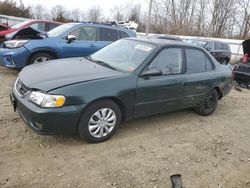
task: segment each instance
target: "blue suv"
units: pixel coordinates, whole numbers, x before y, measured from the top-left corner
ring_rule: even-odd
[[[41,39],[19,39],[7,41],[4,43],[4,47],[0,49],[0,64],[5,67],[17,69],[20,69],[27,65],[31,64],[50,60],[54,59],[74,57],[86,56],[91,54],[95,52],[114,41],[122,38],[129,37],[136,37],[136,33],[130,30],[121,27],[102,24],[80,23],[68,23],[57,27],[49,32]]]

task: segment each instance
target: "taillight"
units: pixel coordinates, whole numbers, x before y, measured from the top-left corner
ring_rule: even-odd
[[[242,59],[242,63],[243,61],[244,63],[248,61],[248,53],[245,53]]]

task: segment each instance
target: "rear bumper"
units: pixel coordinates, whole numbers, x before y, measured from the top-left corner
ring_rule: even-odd
[[[248,84],[249,86],[250,82],[250,73],[241,72],[237,71],[234,71],[235,77],[235,81],[239,83],[246,84]]]
[[[221,87],[220,88],[222,93],[222,97],[226,96],[228,94],[230,94],[228,93],[232,90],[233,86],[233,82],[229,82],[227,83]]]
[[[74,134],[77,130],[79,120],[81,116],[82,111],[86,105],[84,104],[80,105],[64,106],[60,108],[41,108],[28,100],[29,94],[23,97],[21,97],[14,92],[16,91],[12,91],[11,94],[12,98],[12,103],[14,99],[16,109],[20,116],[23,120],[32,130],[38,134],[46,135],[55,134]]]

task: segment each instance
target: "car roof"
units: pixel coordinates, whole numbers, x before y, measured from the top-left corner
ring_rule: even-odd
[[[60,24],[61,26],[62,23],[50,20],[41,20],[37,19],[39,20],[29,20],[28,19],[29,23],[38,22],[42,22],[51,23]]]
[[[143,42],[149,43],[155,45],[159,47],[172,46],[177,46],[190,47],[194,47],[200,49],[204,49],[200,47],[192,44],[188,44],[182,41],[174,40],[163,39],[147,37],[142,37],[140,38],[125,38],[128,40],[133,40]]]
[[[124,31],[130,33],[135,33],[135,32],[127,28],[122,27],[114,25],[102,23],[98,23],[84,22],[72,22],[67,24],[77,25],[88,26],[100,27],[109,28],[117,30]]]

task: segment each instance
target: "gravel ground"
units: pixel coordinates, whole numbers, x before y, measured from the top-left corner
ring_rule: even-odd
[[[241,92],[234,90],[219,102],[218,107],[214,114],[208,117],[199,116],[191,110],[185,110],[132,120],[123,124],[113,138],[103,143],[97,144],[90,144],[74,136],[39,136],[30,130],[13,110],[9,101],[10,86],[17,75],[17,71],[10,70],[0,67],[0,183],[0,187],[75,187],[122,187],[171,187],[170,176],[177,173],[182,175],[183,187],[188,188],[250,188],[250,91],[245,89]]]

